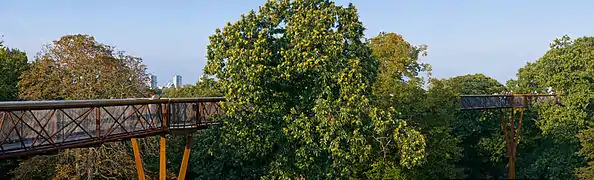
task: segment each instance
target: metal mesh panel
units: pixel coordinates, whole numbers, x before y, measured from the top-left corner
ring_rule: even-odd
[[[553,95],[540,95],[536,94],[534,95],[475,95],[461,96],[460,102],[461,110],[467,110],[494,109],[501,108],[524,107],[529,107],[533,102],[555,99],[558,104],[559,102],[557,96]]]
[[[210,119],[211,115],[222,115],[218,102],[223,98],[215,99],[197,99],[172,99],[150,100],[111,100],[71,101],[19,102],[0,102],[0,157],[6,157],[21,153],[33,153],[64,148],[77,147],[135,137],[141,137],[153,134],[163,133],[175,129],[190,129],[205,126],[212,123]]]
[[[170,111],[170,119],[169,123],[170,128],[189,128],[196,127],[196,117],[195,110],[196,104],[194,103],[174,103],[176,104],[171,104],[169,105]]]
[[[213,123],[215,123],[209,120],[213,117],[210,116],[217,116],[224,115],[224,113],[219,103],[217,102],[204,102],[199,104],[198,109],[198,117],[199,115],[198,124],[201,125],[207,125]]]

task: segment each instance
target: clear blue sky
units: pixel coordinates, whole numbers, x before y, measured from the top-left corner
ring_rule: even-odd
[[[478,0],[456,1],[420,0],[416,1],[386,0],[351,1],[358,7],[361,19],[367,28],[366,37],[372,37],[383,31],[400,33],[412,44],[429,44],[428,56],[421,60],[432,64],[434,77],[444,78],[471,73],[483,73],[502,82],[515,77],[516,70],[528,62],[535,61],[547,51],[549,43],[557,37],[567,34],[573,37],[594,35],[594,1],[552,1],[526,0],[520,1],[504,0],[494,1]],[[62,0],[47,1],[43,0],[3,0],[0,4],[0,34],[4,34],[4,42],[11,47],[23,49],[32,57],[41,50],[41,45],[52,41],[65,34],[84,33],[95,36],[99,41],[112,45],[133,55],[142,57],[150,72],[157,74],[160,86],[171,80],[174,74],[183,75],[184,84],[194,84],[202,73],[202,69],[205,63],[205,47],[208,42],[208,36],[228,22],[237,20],[240,15],[263,4],[265,0],[223,0],[211,1],[181,0],[168,2],[147,0],[104,0],[100,1]],[[349,1],[338,1],[338,4],[346,5]]]

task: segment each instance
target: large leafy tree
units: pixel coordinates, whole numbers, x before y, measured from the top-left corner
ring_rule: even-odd
[[[505,158],[505,148],[502,136],[501,123],[498,111],[488,110],[483,110],[479,111],[455,111],[456,120],[451,123],[454,135],[460,139],[460,146],[463,150],[461,160],[457,163],[457,167],[464,169],[464,174],[469,178],[474,179],[497,178],[504,178],[506,170],[505,166],[507,162]],[[480,74],[470,74],[442,80],[443,85],[454,92],[455,96],[464,95],[491,94],[501,94],[506,92],[506,87],[493,78]]]
[[[228,177],[253,178],[262,176],[322,178],[361,177],[365,175],[397,175],[398,167],[410,167],[421,161],[424,144],[424,138],[418,132],[406,127],[405,122],[396,120],[390,113],[372,108],[370,102],[372,84],[376,76],[378,62],[372,56],[367,44],[363,41],[363,26],[353,5],[341,7],[329,1],[315,0],[284,1],[269,1],[256,12],[252,11],[242,16],[239,21],[229,24],[210,37],[208,48],[208,61],[205,72],[219,79],[228,102],[223,105],[228,116],[220,130],[221,135],[219,147],[213,148],[214,154],[226,154],[225,159],[217,157],[219,161],[215,166]],[[393,140],[389,156],[382,156],[391,166],[368,166],[376,162],[373,155],[381,151],[373,137]]]
[[[99,43],[92,36],[84,35],[67,35],[52,43],[47,45],[41,53],[36,58],[30,70],[22,74],[20,85],[20,94],[22,98],[30,100],[39,99],[87,99],[141,97],[146,95],[145,83],[147,78],[146,69],[140,58],[128,55],[123,51],[118,51],[114,47]]]
[[[397,110],[400,112],[412,114],[418,114],[418,110],[422,109],[418,104],[407,106],[404,104],[419,102],[423,98],[419,95],[425,92],[422,88],[423,83],[423,78],[419,77],[419,73],[425,72],[430,73],[430,65],[419,62],[419,56],[426,55],[426,45],[415,46],[404,40],[401,34],[381,32],[378,36],[370,39],[370,46],[373,57],[377,59],[379,63],[379,72],[376,81],[373,86],[373,91],[375,103],[383,108],[396,106]]]
[[[455,166],[455,162],[459,159],[460,151],[457,138],[453,137],[450,130],[450,124],[455,119],[453,115],[456,110],[454,94],[452,90],[445,87],[438,80],[434,80],[428,91],[422,88],[425,84],[424,79],[420,75],[424,73],[430,74],[430,65],[419,62],[419,57],[426,55],[426,45],[414,46],[409,43],[399,34],[382,32],[371,40],[369,45],[372,51],[372,56],[379,61],[379,73],[373,88],[373,103],[383,109],[395,108],[398,117],[421,128],[422,132],[427,138],[426,154],[427,158],[425,162],[421,167],[405,171],[408,179],[460,178],[462,174]]]
[[[535,62],[529,63],[518,71],[517,80],[509,81],[508,85],[517,93],[555,93],[560,97],[561,107],[552,101],[538,104],[535,128],[539,131],[540,136],[534,140],[541,146],[532,153],[532,160],[517,172],[527,177],[542,177],[550,179],[575,179],[574,169],[585,165],[583,158],[576,154],[580,147],[580,142],[577,135],[582,131],[581,140],[583,148],[581,154],[592,153],[587,135],[591,133],[585,129],[592,128],[594,120],[593,114],[594,110],[594,63],[592,55],[594,51],[594,37],[581,37],[573,40],[565,35],[551,43],[550,50],[542,57]],[[578,169],[579,176],[586,179],[590,179],[586,171],[592,167]]]
[[[97,42],[91,35],[66,35],[46,46],[42,52],[37,55],[30,68],[21,75],[21,79],[19,83],[20,97],[27,100],[83,99],[96,99],[138,97],[146,96],[144,84],[147,76],[146,70],[140,58],[131,56],[110,46]],[[120,143],[108,143],[99,148],[79,149],[67,150],[56,155],[38,156],[22,162],[20,167],[14,171],[17,178],[29,179],[41,178],[45,179],[54,177],[58,178],[73,177],[81,178],[86,177],[113,178],[122,178],[135,176],[134,163],[128,151],[130,147],[126,142]]]
[[[18,87],[19,77],[22,72],[26,70],[28,66],[27,57],[25,53],[17,49],[10,48],[3,45],[3,41],[0,40],[0,101],[7,101],[14,100],[18,99]]]

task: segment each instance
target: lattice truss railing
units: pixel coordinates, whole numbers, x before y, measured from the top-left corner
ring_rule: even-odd
[[[505,108],[522,107],[528,107],[535,102],[549,100],[554,99],[559,104],[559,100],[556,95],[540,94],[523,94],[521,95],[462,95],[460,99],[461,110],[489,109]]]
[[[213,124],[212,115],[222,115],[223,113],[219,105],[223,98],[193,98],[191,99],[161,99],[157,100],[139,99],[115,100],[69,101],[19,102],[0,102],[0,157],[16,156],[30,153],[34,154],[54,150],[68,148],[89,146],[111,141],[116,141],[136,137],[141,137],[163,133],[167,133],[173,130],[201,128]]]

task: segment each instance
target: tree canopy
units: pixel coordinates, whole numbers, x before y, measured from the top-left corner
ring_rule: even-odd
[[[353,5],[339,6],[329,1],[314,0],[310,1],[269,1],[256,12],[251,11],[234,23],[230,23],[210,37],[208,48],[208,61],[205,72],[218,78],[227,98],[224,108],[228,116],[221,130],[221,152],[233,148],[233,158],[221,165],[233,169],[244,178],[261,176],[284,177],[331,178],[393,176],[398,174],[389,174],[400,167],[409,168],[422,162],[424,147],[424,137],[415,130],[407,127],[405,121],[397,120],[390,112],[372,108],[370,101],[372,86],[378,70],[378,61],[372,57],[369,47],[363,39],[363,26]],[[382,141],[391,141],[390,154],[379,159],[373,158],[382,153],[378,147]]]
[[[142,63],[140,58],[128,55],[123,51],[119,51],[112,47],[98,42],[90,35],[66,35],[46,46],[42,52],[37,56],[31,66],[31,69],[23,73],[21,77],[20,88],[20,95],[23,99],[30,100],[75,99],[123,98],[131,97],[139,97],[146,96],[146,91],[145,84],[147,77],[146,68]]]
[[[461,112],[457,110],[454,114],[455,119],[451,124],[452,132],[460,141],[459,147],[462,149],[462,156],[456,166],[463,169],[466,178],[475,179],[508,178],[505,174],[507,170],[505,167],[507,163],[504,141],[502,137],[501,121],[497,110],[492,110],[470,111]],[[459,95],[494,94],[502,94],[506,92],[506,87],[494,79],[483,74],[467,74],[469,75],[458,76],[451,78],[441,80],[441,85],[452,91],[454,97],[450,97],[457,99]]]
[[[4,46],[2,41],[0,39],[0,101],[7,101],[14,100],[18,99],[18,87],[19,77],[23,71],[25,71],[28,67],[27,57],[25,53],[17,49],[11,48]]]

